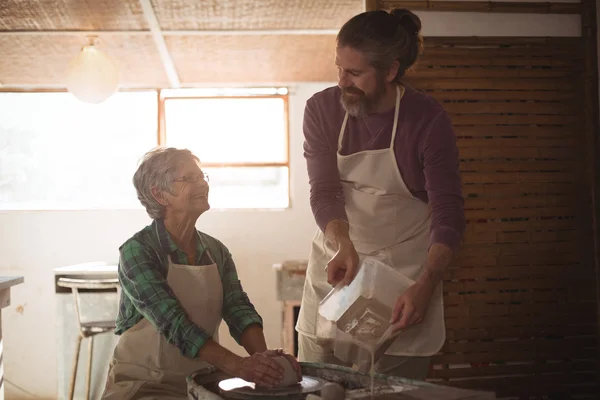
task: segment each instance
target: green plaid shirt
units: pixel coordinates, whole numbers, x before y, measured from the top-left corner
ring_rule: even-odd
[[[211,336],[205,331],[193,323],[188,317],[167,283],[168,258],[169,254],[173,263],[189,265],[186,254],[173,242],[162,220],[155,220],[152,224],[146,227],[124,243],[119,249],[120,253],[118,276],[122,289],[115,332],[118,336],[139,322],[142,318],[146,318],[168,341],[179,349],[182,355],[192,359]],[[208,249],[219,269],[223,288],[223,318],[226,322],[233,338],[239,343],[242,334],[249,325],[256,324],[262,325],[262,320],[242,288],[232,257],[227,248],[217,239],[198,231],[195,266],[211,264]]]

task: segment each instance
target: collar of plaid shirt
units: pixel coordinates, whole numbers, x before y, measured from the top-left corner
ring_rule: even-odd
[[[184,251],[179,248],[172,239],[162,219],[153,220],[153,227],[158,237],[158,241],[161,251],[171,256],[172,262],[178,264],[188,264],[187,256]],[[196,231],[196,258],[193,263],[193,265],[204,265],[200,262],[208,263],[206,262],[210,261],[206,254],[207,247],[201,238],[197,230]]]

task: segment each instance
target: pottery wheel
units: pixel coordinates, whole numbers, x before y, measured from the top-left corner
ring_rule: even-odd
[[[280,388],[272,388],[256,387],[254,383],[248,382],[240,378],[233,378],[220,381],[218,385],[221,395],[230,399],[241,399],[239,400],[262,398],[294,398],[297,396],[303,398],[310,393],[319,391],[327,381],[323,379],[304,375],[301,382],[292,386]]]

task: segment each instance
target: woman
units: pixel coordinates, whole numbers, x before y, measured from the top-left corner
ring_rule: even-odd
[[[158,148],[146,154],[133,179],[138,197],[153,222],[121,245],[118,273],[122,291],[115,333],[121,335],[114,351],[103,399],[187,399],[186,377],[191,373],[210,364],[231,375],[268,387],[277,386],[283,377],[283,369],[273,356],[284,354],[279,350],[267,350],[261,318],[242,289],[231,254],[221,242],[195,229],[197,218],[210,208],[208,200],[209,187],[208,178],[200,168],[198,158],[189,151],[171,148]],[[218,329],[222,318],[227,322],[232,337],[248,351],[249,357],[239,357],[218,344]],[[293,357],[286,355],[298,373],[300,367]]]

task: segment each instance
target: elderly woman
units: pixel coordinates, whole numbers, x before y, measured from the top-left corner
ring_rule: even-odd
[[[121,246],[118,274],[122,289],[116,332],[120,337],[112,358],[103,399],[187,399],[185,377],[197,369],[212,365],[229,374],[266,387],[278,386],[283,378],[284,369],[274,356],[283,355],[280,350],[267,350],[261,318],[243,290],[231,255],[222,242],[195,229],[197,218],[210,208],[208,200],[209,187],[207,177],[200,168],[199,161],[190,151],[171,148],[159,148],[146,154],[133,179],[138,197],[154,222],[134,235]],[[218,329],[222,318],[226,321],[232,336],[248,353],[249,357],[240,357],[218,344]],[[298,374],[299,365],[292,356],[284,354]]]

